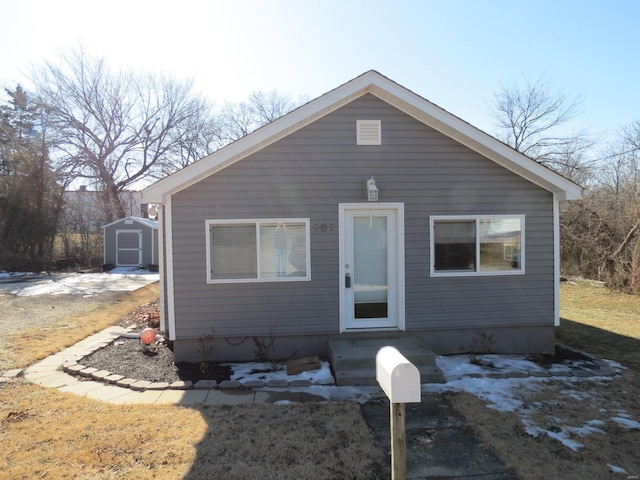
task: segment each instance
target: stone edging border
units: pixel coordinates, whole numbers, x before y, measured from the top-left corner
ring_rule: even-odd
[[[68,374],[115,385],[119,387],[129,388],[135,391],[156,390],[181,390],[200,389],[204,390],[217,389],[223,390],[252,389],[268,387],[273,388],[304,387],[309,387],[313,385],[318,385],[306,380],[295,380],[291,381],[274,379],[267,382],[259,380],[251,380],[244,382],[230,380],[226,380],[218,384],[216,380],[200,380],[195,383],[188,381],[177,381],[170,384],[167,382],[153,382],[125,377],[124,376],[73,362],[69,362],[63,365],[63,371]]]
[[[272,388],[309,387],[314,385],[331,386],[336,384],[315,383],[308,380],[302,380],[298,379],[290,381],[286,380],[273,379],[266,382],[261,380],[249,380],[244,382],[233,380],[226,380],[219,383],[215,380],[200,380],[194,383],[190,381],[177,381],[172,383],[164,382],[153,382],[131,378],[104,370],[86,366],[74,361],[67,361],[62,366],[62,370],[69,375],[76,376],[125,388],[140,392],[148,390],[209,390],[213,389],[226,390],[244,390],[264,388]],[[119,338],[118,332],[109,333],[115,338],[100,343],[86,351],[83,358],[110,345]],[[123,331],[129,333],[138,327],[133,325]]]

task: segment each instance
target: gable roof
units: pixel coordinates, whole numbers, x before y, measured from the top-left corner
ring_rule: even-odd
[[[103,229],[126,220],[131,220],[135,222],[151,228],[157,230],[158,228],[158,222],[147,218],[132,216],[128,216],[123,218],[118,219],[108,224],[102,226]]]
[[[213,153],[142,190],[143,203],[165,203],[169,196],[184,189],[296,131],[364,95],[370,93],[418,120],[539,186],[557,195],[558,201],[581,199],[584,193],[583,188],[432,103],[375,71],[371,70],[363,74]]]

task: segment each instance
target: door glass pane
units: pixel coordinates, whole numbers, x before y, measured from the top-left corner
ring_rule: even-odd
[[[384,318],[388,316],[387,309],[388,300],[387,243],[387,216],[368,216],[366,217],[354,217],[353,222],[353,241],[354,249],[353,282],[355,311],[354,318]]]

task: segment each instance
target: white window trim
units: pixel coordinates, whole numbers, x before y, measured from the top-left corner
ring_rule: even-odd
[[[518,215],[440,215],[430,216],[430,275],[433,277],[460,277],[525,275],[525,215],[516,214]],[[515,218],[520,219],[521,229],[520,262],[520,269],[516,270],[494,271],[480,271],[480,243],[478,233],[476,235],[476,260],[475,271],[466,270],[462,271],[435,271],[435,255],[434,222],[439,221],[474,220],[476,223],[476,233],[480,231],[479,224],[481,220],[500,219],[513,219]]]
[[[208,284],[249,283],[281,282],[304,281],[311,281],[310,219],[306,218],[276,218],[274,219],[242,219],[220,220],[205,220],[206,242],[206,278]],[[263,223],[279,223],[277,222],[290,223],[304,223],[305,227],[306,257],[306,276],[302,277],[237,278],[225,279],[212,279],[210,274],[211,270],[211,245],[210,230],[211,225],[222,225],[255,224],[256,228],[256,237],[257,255],[256,259],[259,276],[260,260],[260,230],[259,225]]]

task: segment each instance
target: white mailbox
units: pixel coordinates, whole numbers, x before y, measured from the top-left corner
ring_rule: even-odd
[[[420,380],[420,374],[416,366],[407,360],[395,347],[385,346],[380,349],[376,356],[376,378],[381,387],[388,397],[391,403],[421,403]]]

